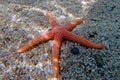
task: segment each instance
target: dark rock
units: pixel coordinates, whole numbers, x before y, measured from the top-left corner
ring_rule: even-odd
[[[99,67],[103,67],[104,64],[102,56],[99,54],[95,54],[94,57],[96,61],[97,66]]]
[[[79,54],[79,49],[76,47],[74,47],[70,49],[70,51],[71,53],[76,55]]]
[[[90,38],[94,38],[97,34],[97,32],[91,32],[93,33],[89,33],[88,37]]]

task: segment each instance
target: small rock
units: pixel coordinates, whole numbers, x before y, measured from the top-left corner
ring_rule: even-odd
[[[96,63],[98,67],[102,67],[104,64],[102,56],[98,54],[95,54],[94,57],[96,61]]]
[[[76,55],[79,54],[79,49],[76,47],[74,47],[70,49],[70,51],[71,53]]]

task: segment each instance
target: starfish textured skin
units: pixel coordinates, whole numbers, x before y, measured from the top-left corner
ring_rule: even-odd
[[[53,78],[59,78],[60,71],[59,62],[59,50],[63,39],[67,39],[67,40],[75,42],[87,47],[91,48],[100,49],[104,48],[105,45],[103,44],[96,44],[84,38],[74,34],[70,32],[73,28],[82,23],[83,23],[84,19],[84,17],[80,19],[73,20],[69,22],[63,26],[58,25],[51,13],[48,11],[46,11],[46,14],[49,20],[50,24],[52,27],[53,28],[49,31],[47,31],[47,32],[35,37],[35,38],[31,40],[26,44],[24,46],[17,50],[17,52],[20,52],[21,53],[26,51],[36,45],[40,43],[45,42],[49,40],[53,40],[52,51],[52,60],[53,74]]]

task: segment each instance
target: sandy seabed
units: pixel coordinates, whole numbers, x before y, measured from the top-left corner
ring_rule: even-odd
[[[118,0],[68,0],[32,0],[0,0],[0,80],[46,80],[51,79],[52,73],[53,73],[51,63],[51,51],[52,41],[50,41],[40,44],[32,49],[22,54],[17,53],[16,51],[19,47],[24,45],[27,41],[44,32],[50,29],[51,29],[51,27],[45,14],[46,9],[47,10],[52,12],[57,22],[62,25],[71,20],[75,19],[80,18],[83,16],[86,18],[83,24],[77,26],[72,32],[78,35],[86,38],[96,43],[103,43],[106,45],[104,49],[100,50],[87,48],[76,43],[75,43],[68,41],[63,41],[60,52],[60,60],[61,74],[62,80],[120,80],[120,1]],[[71,50],[78,50],[77,54],[73,51]]]

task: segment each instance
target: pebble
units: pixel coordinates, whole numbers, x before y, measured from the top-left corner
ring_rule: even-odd
[[[95,54],[94,56],[96,63],[98,67],[103,67],[104,63],[102,56],[99,54]]]
[[[79,54],[79,49],[76,47],[72,47],[74,48],[70,48],[70,52],[75,55]]]

